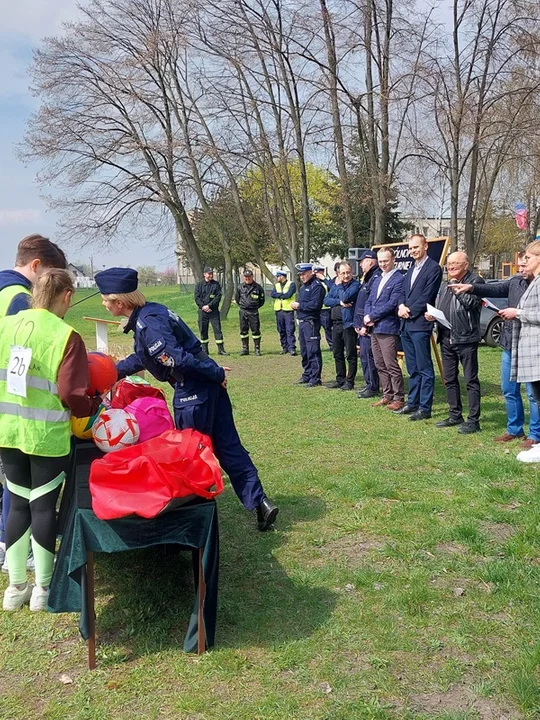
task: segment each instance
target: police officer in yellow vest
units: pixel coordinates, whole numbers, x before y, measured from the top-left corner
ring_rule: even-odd
[[[44,269],[53,267],[66,268],[67,260],[62,250],[48,239],[38,234],[33,234],[24,238],[18,245],[14,270],[0,271],[0,318],[28,309],[30,305],[32,284]],[[1,508],[0,519],[0,564],[3,572],[8,572],[8,565],[5,559],[5,525],[10,503],[10,496],[8,488],[4,488],[3,493],[0,487]],[[28,563],[28,568],[33,570],[33,561],[30,553]]]
[[[295,317],[291,304],[296,298],[296,286],[294,282],[287,279],[287,271],[283,270],[277,270],[275,274],[276,282],[270,296],[274,299],[274,308],[276,316],[276,323],[282,349],[281,353],[296,356]]]
[[[0,320],[0,455],[11,496],[11,504],[6,526],[6,556],[8,561],[10,584],[4,593],[3,608],[7,611],[15,610],[30,602],[30,610],[37,611],[46,609],[53,566],[56,535],[56,503],[66,471],[70,450],[70,413],[78,417],[90,416],[98,410],[100,399],[87,396],[89,382],[86,349],[80,336],[62,319],[69,307],[74,289],[71,275],[66,270],[50,269],[39,275],[34,284],[32,308]],[[26,576],[26,561],[31,536],[34,555],[36,586],[29,586]]]

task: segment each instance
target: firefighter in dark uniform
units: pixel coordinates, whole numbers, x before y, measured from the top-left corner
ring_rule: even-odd
[[[296,265],[302,284],[297,295],[297,300],[290,305],[297,313],[301,356],[303,372],[298,384],[302,384],[308,387],[316,387],[321,385],[322,359],[320,344],[320,330],[321,326],[320,313],[325,295],[324,288],[314,275],[311,264],[304,263]]]
[[[257,357],[261,355],[261,336],[259,310],[264,304],[265,300],[265,295],[263,287],[258,283],[254,281],[252,270],[248,269],[243,271],[244,282],[237,287],[235,294],[235,301],[239,307],[240,334],[242,345],[241,356],[249,355],[249,331],[251,330],[254,346],[254,353]]]
[[[212,268],[206,266],[203,272],[204,280],[196,284],[194,294],[195,303],[199,309],[198,316],[199,331],[204,350],[209,354],[209,346],[208,329],[211,323],[219,355],[229,355],[225,350],[219,310],[219,306],[222,295],[222,291],[220,283],[215,280]]]
[[[330,308],[323,306],[320,316],[321,324],[324,331],[325,339],[330,350],[333,351],[332,318]],[[322,285],[326,295],[333,286],[333,281],[326,276],[326,269],[323,265],[315,264],[312,267],[316,278]]]
[[[278,508],[270,502],[266,496],[256,469],[247,451],[242,445],[234,423],[231,403],[227,391],[226,368],[221,367],[204,352],[200,342],[184,322],[172,311],[162,304],[150,302],[137,290],[138,280],[137,272],[129,268],[111,268],[97,274],[95,278],[104,305],[114,317],[123,316],[129,318],[123,332],[134,331],[134,353],[117,364],[119,379],[145,369],[161,382],[169,381],[174,387],[173,403],[176,428],[181,429],[192,428],[211,437],[214,452],[223,469],[228,475],[235,492],[247,510],[256,510],[258,526],[261,531],[269,529],[276,519]]]

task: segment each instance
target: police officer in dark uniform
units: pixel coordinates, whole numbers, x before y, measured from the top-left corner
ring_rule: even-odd
[[[325,290],[315,276],[312,269],[312,265],[308,263],[296,264],[302,284],[297,295],[297,300],[290,305],[297,313],[301,356],[303,372],[298,384],[302,384],[308,387],[316,387],[321,385],[322,359],[320,344],[320,330],[321,326],[320,313],[325,295]]]
[[[325,339],[330,350],[333,351],[332,317],[330,308],[323,306],[320,315],[321,325],[324,331]],[[316,278],[321,284],[326,294],[330,291],[334,283],[335,279],[332,280],[326,276],[326,268],[320,264],[313,264],[312,268]]]
[[[263,306],[265,301],[265,293],[263,287],[258,283],[254,281],[252,270],[248,269],[243,271],[244,282],[237,287],[235,294],[235,301],[239,307],[240,334],[242,345],[241,356],[249,355],[249,331],[251,330],[254,346],[254,353],[257,357],[261,355],[261,336],[259,312],[259,308]]]
[[[209,353],[208,327],[211,323],[219,355],[228,355],[225,349],[220,317],[219,306],[222,295],[222,291],[220,283],[214,279],[213,269],[209,267],[205,267],[203,272],[204,280],[196,284],[194,294],[195,303],[199,309],[198,316],[198,321],[201,340],[205,352]]]
[[[241,442],[234,423],[231,404],[226,388],[225,368],[218,366],[203,350],[200,342],[184,322],[172,311],[162,304],[147,302],[143,294],[138,291],[138,276],[135,270],[127,268],[111,268],[97,274],[95,278],[99,290],[103,297],[103,304],[114,317],[123,316],[129,318],[123,332],[134,331],[134,354],[116,364],[120,379],[144,369],[148,370],[159,381],[172,383],[174,390],[173,404],[176,428],[181,429],[192,428],[211,437],[215,455],[228,476],[237,495],[247,510],[256,510],[259,530],[267,530],[274,523],[279,510],[267,498],[252,460]]]

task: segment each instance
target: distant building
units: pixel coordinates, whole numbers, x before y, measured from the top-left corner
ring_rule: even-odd
[[[82,268],[76,266],[72,263],[69,263],[67,267],[68,272],[69,272],[73,275],[76,288],[92,288],[96,286],[94,279],[87,276]]]

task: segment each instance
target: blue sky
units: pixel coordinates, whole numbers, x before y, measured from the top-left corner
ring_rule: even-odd
[[[27,72],[33,51],[42,37],[60,34],[62,23],[78,18],[77,0],[16,0],[10,3],[3,3],[0,30],[0,269],[12,267],[17,243],[26,235],[37,232],[56,240],[56,218],[41,199],[39,189],[34,180],[37,167],[26,168],[16,157],[16,146],[22,139],[26,123],[36,105],[36,100],[29,92],[29,78]],[[106,253],[103,249],[88,247],[82,249],[64,244],[63,245],[71,261],[87,262],[93,254],[95,265],[99,264],[116,265],[126,265],[126,251]],[[171,240],[171,253],[144,248],[143,243],[137,244],[130,243],[129,262],[134,265],[150,264],[162,268],[175,264]]]

